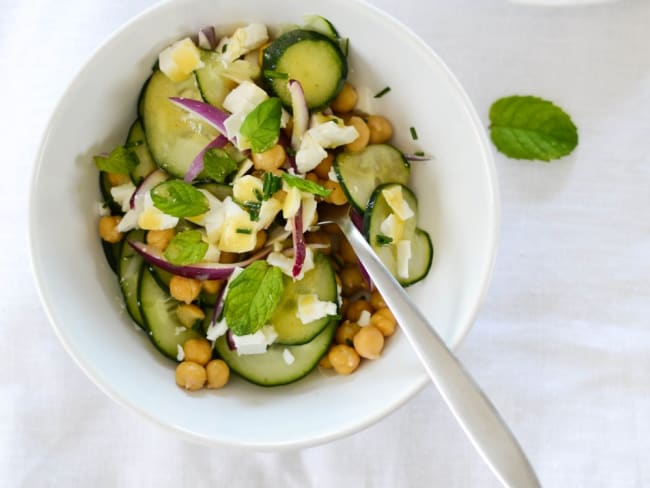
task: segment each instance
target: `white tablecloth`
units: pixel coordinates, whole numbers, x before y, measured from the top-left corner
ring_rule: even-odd
[[[571,157],[549,164],[496,158],[503,208],[500,250],[491,288],[472,331],[458,353],[508,421],[534,464],[545,487],[650,487],[650,108],[650,2],[642,0],[580,7],[549,8],[519,5],[503,0],[376,0],[372,1],[411,27],[443,57],[464,85],[485,124],[490,103],[504,94],[534,94],[556,101],[572,115],[580,131],[580,145]],[[428,387],[397,412],[359,434],[322,446],[294,452],[260,454],[188,444],[113,403],[82,374],[57,341],[39,303],[28,264],[27,235],[28,186],[37,143],[52,108],[83,61],[116,27],[151,4],[152,0],[108,1],[0,0],[0,85],[2,89],[0,207],[0,359],[0,486],[144,486],[413,487],[494,487],[499,486],[464,437],[432,387]]]

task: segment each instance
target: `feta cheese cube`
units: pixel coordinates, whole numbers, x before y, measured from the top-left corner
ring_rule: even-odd
[[[370,312],[366,310],[362,310],[358,319],[357,324],[362,327],[368,326],[370,324],[370,320],[371,316]]]
[[[403,198],[402,187],[398,185],[394,185],[389,188],[382,190],[382,194],[388,204],[395,214],[403,221],[407,220],[414,216],[414,212]]]
[[[183,347],[179,344],[177,344],[177,351],[176,360],[180,362],[184,360],[185,356]]]
[[[412,257],[411,244],[411,240],[402,240],[397,243],[397,272],[399,277],[407,279],[409,278],[409,261]]]
[[[226,110],[234,114],[245,112],[247,114],[268,98],[267,93],[261,88],[251,81],[245,81],[232,90],[224,99],[223,106]]]
[[[214,341],[223,335],[227,332],[227,326],[225,320],[220,321],[215,323],[211,323],[206,332],[206,338],[210,341]]]
[[[303,136],[300,147],[297,152],[295,158],[297,168],[299,173],[306,173],[314,169],[321,161],[327,157],[327,152],[318,143],[308,130]]]
[[[266,325],[253,334],[238,336],[233,334],[232,336],[238,355],[261,354],[266,352],[267,347],[273,343],[277,337],[277,333],[272,325]]]
[[[332,302],[319,301],[317,294],[304,294],[297,297],[297,311],[296,315],[303,324],[307,324],[324,317],[337,314],[337,304]]]
[[[287,365],[290,365],[294,363],[295,359],[295,358],[288,348],[285,348],[283,351],[282,356],[283,354],[283,359]]]
[[[150,192],[147,192],[144,197],[144,208],[138,218],[138,225],[141,229],[150,230],[162,230],[175,227],[179,223],[179,218],[168,215],[164,213],[154,206]]]
[[[190,38],[188,37],[178,41],[162,51],[159,56],[159,69],[174,82],[179,82],[184,80],[195,70],[205,66],[201,60],[199,51]]]
[[[236,29],[231,37],[222,39],[220,46],[226,46],[223,56],[225,61],[231,62],[245,54],[261,46],[268,41],[268,34],[265,24],[253,23],[245,27]]]
[[[351,126],[340,126],[334,121],[330,120],[330,121],[318,125],[308,130],[308,132],[321,147],[326,148],[333,148],[350,143],[357,139],[359,135],[355,127]]]
[[[392,243],[396,243],[402,238],[404,225],[403,221],[396,216],[395,214],[391,213],[381,222],[380,226],[380,230],[382,234],[392,239]]]
[[[120,185],[112,187],[110,191],[112,197],[121,207],[122,211],[127,212],[130,208],[130,200],[132,196],[136,189],[135,185],[131,182],[127,182],[127,183]]]

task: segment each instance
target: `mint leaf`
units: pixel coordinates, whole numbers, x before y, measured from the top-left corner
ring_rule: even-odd
[[[255,333],[267,323],[279,302],[283,291],[283,276],[280,269],[269,265],[264,261],[256,261],[246,268],[229,284],[224,305],[224,317],[228,326],[235,335],[246,335]]]
[[[321,185],[312,181],[287,173],[283,173],[282,177],[289,186],[295,187],[302,191],[314,194],[319,196],[326,197],[330,194],[332,190],[328,190]]]
[[[107,156],[94,156],[93,160],[98,169],[109,173],[128,174],[135,169],[139,162],[137,155],[129,149],[122,146],[118,146]]]
[[[225,151],[219,148],[211,148],[206,150],[203,157],[204,167],[202,174],[206,177],[213,180],[218,183],[224,183],[229,176],[239,168],[235,160]]]
[[[549,161],[562,157],[571,153],[578,143],[578,134],[577,129],[569,116],[562,109],[551,102],[537,97],[529,96],[511,96],[495,101],[490,110],[490,122],[491,138],[497,149],[510,158]]]
[[[166,214],[176,217],[190,217],[202,214],[209,210],[209,203],[207,197],[190,184],[179,180],[171,180],[160,183],[151,190],[151,196],[154,206]]]
[[[201,261],[205,255],[208,249],[208,244],[202,240],[202,235],[200,231],[196,230],[188,230],[178,233],[173,237],[164,251],[164,255],[169,262],[176,265],[188,265]]]
[[[240,128],[240,133],[250,141],[252,152],[257,153],[263,152],[271,148],[278,141],[281,119],[281,101],[277,98],[269,98],[261,103],[247,115]]]
[[[281,189],[282,183],[282,179],[279,177],[272,174],[273,173],[266,172],[263,176],[263,189],[262,200],[268,200],[274,194]]]

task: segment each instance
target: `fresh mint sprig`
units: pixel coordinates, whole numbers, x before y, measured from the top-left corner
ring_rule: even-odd
[[[278,139],[281,122],[281,101],[277,98],[273,97],[262,102],[246,116],[240,128],[240,133],[250,141],[252,152],[257,153],[263,152],[274,146]]]
[[[208,244],[202,240],[202,235],[200,231],[196,230],[189,230],[178,233],[173,237],[164,251],[164,255],[167,260],[173,264],[178,265],[187,265],[197,263],[203,259],[208,249]]]
[[[151,191],[151,196],[154,206],[164,213],[176,217],[193,217],[204,213],[209,210],[209,203],[207,197],[197,189],[190,184],[179,180],[168,180],[157,185]]]
[[[93,159],[95,164],[100,171],[104,171],[109,173],[124,174],[129,174],[136,168],[139,163],[139,160],[136,154],[131,150],[123,146],[118,146],[107,156],[94,156]]]
[[[550,161],[570,154],[578,144],[578,131],[570,117],[562,109],[551,102],[534,96],[510,96],[498,100],[492,105],[489,113],[491,138],[497,149],[508,157],[519,159]]]
[[[228,177],[238,169],[237,163],[225,150],[218,148],[211,148],[206,150],[203,157],[204,166],[202,173],[204,176],[218,183],[224,183]]]
[[[330,194],[332,190],[327,189],[319,184],[301,177],[287,173],[283,173],[282,177],[286,183],[290,186],[295,187],[302,191],[314,194],[319,196],[326,197]]]

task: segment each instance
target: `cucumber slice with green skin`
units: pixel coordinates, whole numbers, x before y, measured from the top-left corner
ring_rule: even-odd
[[[404,286],[410,285],[424,278],[427,274],[431,266],[433,255],[433,248],[430,237],[427,232],[417,227],[418,206],[416,197],[407,186],[390,183],[378,186],[371,196],[364,218],[364,235],[377,255],[397,280]],[[411,244],[411,258],[408,264],[408,278],[400,277],[397,272],[397,242],[385,244],[378,242],[377,235],[383,235],[380,228],[383,221],[393,212],[383,195],[382,191],[396,186],[401,186],[403,199],[413,211],[415,215],[404,222],[401,240],[409,240]]]
[[[110,211],[111,215],[119,215],[123,214],[121,207],[113,198],[110,191],[112,186],[108,178],[108,173],[100,170],[99,177],[99,182],[100,190],[104,204],[107,205]]]
[[[233,187],[228,185],[214,182],[207,182],[203,183],[196,183],[195,186],[199,189],[203,189],[207,191],[217,198],[222,201],[227,197],[232,197],[233,193]]]
[[[167,271],[155,266],[149,266],[149,269],[153,276],[160,286],[166,290],[169,290],[169,284],[173,275],[173,274]]]
[[[144,266],[142,257],[130,246],[125,242],[129,240],[140,241],[144,238],[145,232],[141,230],[133,230],[124,237],[121,248],[118,271],[119,282],[127,311],[133,320],[144,330],[149,330],[143,319],[139,304],[139,295],[138,288]]]
[[[323,254],[316,254],[314,258],[314,268],[306,273],[301,280],[295,281],[288,276],[284,276],[284,290],[281,298],[270,320],[278,335],[276,343],[288,345],[304,344],[310,341],[320,333],[332,319],[330,315],[304,325],[297,316],[297,299],[299,295],[308,294],[317,294],[319,301],[337,302],[338,298],[336,280],[334,271],[328,259]]]
[[[217,130],[195,117],[190,116],[186,111],[178,107],[169,100],[170,97],[181,97],[202,100],[194,75],[179,83],[174,83],[160,71],[155,71],[148,82],[142,96],[140,116],[149,149],[153,158],[157,165],[172,175],[179,178],[183,178],[196,155],[210,142],[216,138],[218,134]]]
[[[278,386],[294,382],[304,377],[314,369],[322,357],[327,353],[336,330],[337,320],[332,320],[319,335],[306,344],[290,346],[274,344],[267,349],[266,353],[260,354],[239,356],[236,351],[230,350],[225,336],[220,337],[215,343],[215,348],[223,360],[229,365],[230,369],[248,381],[261,386]],[[290,365],[285,362],[283,355],[285,348],[294,356],[294,362]]]
[[[139,286],[139,298],[142,316],[149,331],[150,338],[155,347],[164,355],[169,358],[177,361],[178,345],[182,346],[187,340],[203,337],[197,330],[184,328],[176,314],[176,307],[181,303],[172,298],[167,291],[160,287],[147,266],[143,270]]]
[[[337,177],[348,200],[361,214],[365,211],[371,196],[377,186],[387,183],[394,183],[407,184],[410,173],[410,165],[401,152],[391,145],[385,144],[368,145],[363,151],[355,153],[342,152],[338,154],[334,162],[334,167]]]
[[[131,179],[136,186],[147,176],[157,168],[157,166],[149,150],[146,139],[143,127],[138,118],[132,125],[129,131],[126,141],[126,146],[131,148],[137,157],[139,162],[135,169],[130,174]]]
[[[208,103],[223,110],[223,102],[228,93],[237,86],[237,83],[222,76],[226,68],[224,66],[221,60],[221,56],[217,52],[200,49],[200,57],[204,64],[203,67],[195,71],[197,82],[202,98]]]
[[[305,23],[303,28],[307,30],[312,30],[320,33],[332,39],[339,39],[339,33],[331,22],[327,19],[319,15],[312,14],[310,15],[305,15],[304,17]]]
[[[114,244],[108,242],[101,239],[102,248],[106,258],[108,264],[112,271],[117,275],[118,273],[118,265],[120,256],[121,248],[123,241]]]
[[[307,104],[309,109],[317,109],[327,106],[330,102],[340,91],[347,76],[347,61],[337,42],[322,34],[313,30],[295,29],[284,34],[274,40],[269,46],[264,49],[263,60],[263,73],[272,72],[287,73],[289,78],[298,80],[302,86]],[[286,108],[291,108],[291,99],[286,80],[264,74],[264,78],[269,89],[279,97]]]

